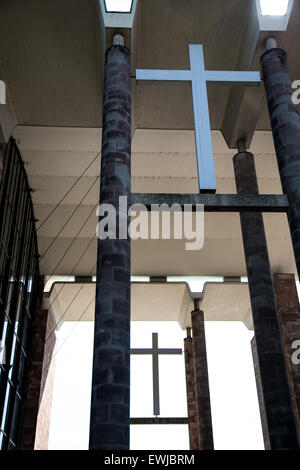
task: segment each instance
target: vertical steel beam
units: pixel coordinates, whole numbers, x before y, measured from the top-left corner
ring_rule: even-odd
[[[271,450],[295,449],[299,448],[296,428],[285,362],[281,335],[270,266],[264,227],[263,217],[261,213],[250,213],[242,212],[240,217],[248,279],[256,343],[260,374],[266,414],[266,418]],[[258,187],[253,154],[246,152],[240,152],[233,158],[237,190],[238,194],[258,194]]]
[[[125,450],[129,448],[130,406],[129,386],[130,382],[130,239],[121,239],[124,234],[119,233],[119,221],[117,217],[117,239],[98,240],[98,248],[96,294],[93,371],[90,431],[90,450]],[[114,45],[106,51],[105,66],[101,173],[100,204],[110,203],[116,210],[119,217],[119,196],[129,196],[131,180],[130,166],[131,148],[131,78],[130,51],[122,45]],[[126,214],[126,225],[128,225],[128,219]]]
[[[283,191],[288,198],[289,202],[288,219],[292,240],[294,252],[299,278],[300,278],[300,117],[297,108],[292,99],[293,92],[286,52],[283,49],[271,47],[270,40],[266,46],[270,48],[262,55],[261,60],[262,72],[267,99],[273,135],[277,159]]]

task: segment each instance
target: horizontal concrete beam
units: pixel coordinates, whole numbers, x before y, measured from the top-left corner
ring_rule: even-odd
[[[148,211],[153,204],[159,205],[166,204],[170,206],[174,204],[178,204],[182,206],[189,204],[193,205],[193,212],[196,205],[204,205],[204,212],[273,212],[278,213],[287,212],[289,205],[286,195],[257,195],[215,194],[168,194],[132,193],[130,200],[131,204],[144,204]]]

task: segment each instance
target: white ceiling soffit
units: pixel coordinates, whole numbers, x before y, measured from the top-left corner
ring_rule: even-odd
[[[201,298],[200,307],[204,312],[205,321],[243,321],[249,329],[253,328],[248,284],[239,282],[206,282],[202,293],[191,293],[189,286],[186,282],[153,283],[149,282],[131,282],[131,321],[177,321],[183,330],[191,325],[191,313],[194,309],[194,298]],[[53,282],[50,292],[44,294],[44,303],[54,320],[57,330],[65,321],[94,321],[95,307],[95,298],[96,286],[95,282]]]
[[[263,15],[261,7],[261,0],[256,0],[256,4],[259,22],[261,32],[262,31],[286,31],[287,29],[291,13],[293,6],[294,0],[289,0],[288,7],[285,15]]]
[[[107,28],[127,28],[131,29],[132,28],[136,10],[137,2],[139,0],[133,0],[131,10],[129,13],[125,12],[107,12],[105,4],[105,0],[99,0],[101,9],[104,26]]]

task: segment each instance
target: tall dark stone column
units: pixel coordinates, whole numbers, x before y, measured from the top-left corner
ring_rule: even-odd
[[[300,117],[295,104],[292,101],[292,91],[291,80],[287,60],[287,55],[285,51],[279,48],[272,48],[264,53],[261,58],[262,72],[266,93],[271,123],[278,164],[283,191],[288,197],[290,207],[288,213],[288,218],[297,268],[300,279]]]
[[[270,445],[272,450],[289,449],[298,449],[299,446],[286,368],[283,348],[269,259],[262,214],[254,212],[242,212],[240,216],[251,303],[260,376],[263,394]],[[253,155],[247,152],[240,152],[234,158],[234,167],[238,194],[258,194],[258,188]]]
[[[193,338],[189,335],[184,341],[185,364],[186,376],[187,402],[188,413],[189,427],[189,432],[190,450],[199,450],[199,448],[197,418],[196,395],[195,384],[195,370],[194,366],[193,343]]]
[[[129,387],[130,383],[130,239],[120,239],[127,235],[120,233],[116,240],[108,239],[98,241],[98,252],[95,321],[94,351],[90,432],[90,449],[99,450],[125,450],[129,448],[130,403]],[[100,203],[111,203],[116,209],[118,216],[119,196],[130,196],[131,116],[131,77],[130,52],[125,46],[114,45],[106,51],[103,116],[102,153]],[[117,235],[119,231],[119,223],[117,219]],[[125,221],[128,225],[127,215]]]
[[[199,450],[213,450],[214,448],[212,424],[210,398],[207,360],[204,321],[204,313],[200,310],[196,309],[191,313],[192,319],[193,345],[193,350],[195,374],[196,404],[197,408],[197,419]]]
[[[259,405],[260,415],[264,442],[265,450],[269,450],[271,449],[268,430],[266,414],[262,384],[259,365],[255,336],[251,339],[251,345],[252,353],[254,368],[256,383],[257,393]]]

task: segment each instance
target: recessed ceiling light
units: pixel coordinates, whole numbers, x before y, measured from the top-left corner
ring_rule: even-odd
[[[130,13],[131,11],[133,0],[105,0],[105,4],[106,10],[107,12],[126,13]]]
[[[289,4],[289,0],[260,0],[261,8],[262,15],[267,16],[265,15],[276,16],[285,16],[287,12]]]

